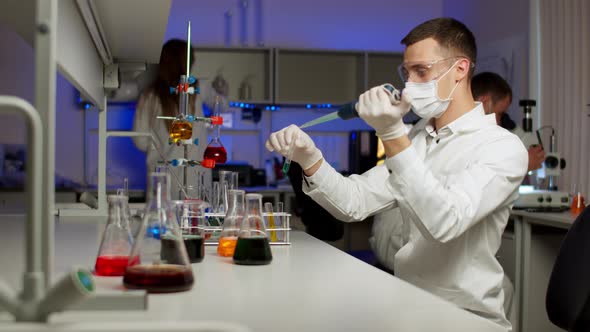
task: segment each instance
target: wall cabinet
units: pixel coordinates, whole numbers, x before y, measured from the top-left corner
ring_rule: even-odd
[[[272,103],[284,105],[325,104],[337,105],[356,99],[361,93],[374,86],[386,83],[391,83],[398,88],[404,87],[397,73],[397,67],[404,60],[401,53],[353,51],[317,50],[270,48],[221,48],[197,47],[195,53],[196,65],[193,73],[200,79],[203,85],[210,84],[217,74],[221,73],[229,85],[229,99],[234,101],[267,104]],[[245,93],[244,86],[249,85],[250,93]]]
[[[272,49],[227,48],[196,48],[195,55],[195,62],[193,73],[200,81],[202,85],[209,85],[219,73],[228,82],[229,88],[228,96],[230,100],[257,103],[272,103],[273,99],[273,75],[272,71],[273,61]]]

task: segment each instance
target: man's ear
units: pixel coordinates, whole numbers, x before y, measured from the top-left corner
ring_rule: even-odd
[[[455,72],[455,81],[458,82],[464,79],[468,76],[470,68],[470,63],[471,63],[467,58],[461,57],[458,61]]]

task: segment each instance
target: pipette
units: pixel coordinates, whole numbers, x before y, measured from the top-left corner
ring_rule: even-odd
[[[300,126],[301,129],[307,128],[312,126],[330,121],[337,119],[349,120],[355,118],[359,116],[357,111],[358,101],[356,101],[344,105],[336,111],[326,115],[320,117],[306,123]],[[387,83],[382,86],[391,94],[392,98],[392,103],[398,104],[401,99],[401,95],[400,91],[394,88],[391,84]]]

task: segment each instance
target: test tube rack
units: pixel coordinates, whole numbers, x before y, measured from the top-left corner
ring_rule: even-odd
[[[263,216],[267,235],[271,245],[290,245],[290,234],[291,230],[290,223],[291,214],[286,212],[276,212],[272,213],[275,227],[271,228],[269,226],[269,213],[263,212]],[[205,245],[214,246],[218,245],[219,237],[223,228],[223,221],[226,214],[218,213],[205,213],[205,225],[203,230],[205,235]],[[181,226],[181,232],[189,234],[197,230],[200,226]],[[271,232],[275,232],[276,240],[272,240]]]

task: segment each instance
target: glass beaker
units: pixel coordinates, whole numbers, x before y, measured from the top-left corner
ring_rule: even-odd
[[[246,194],[246,214],[240,225],[240,230],[233,258],[234,263],[244,265],[262,265],[269,264],[272,260],[272,255],[270,245],[266,234],[262,212],[262,194]]]
[[[244,199],[245,191],[241,190],[229,190],[229,206],[228,211],[225,216],[222,230],[220,236],[217,251],[218,255],[226,257],[233,257],[242,220],[245,212],[244,205]]]
[[[233,189],[231,188],[232,182],[232,171],[219,170],[219,204],[217,212],[219,213],[226,214],[228,210],[228,204],[229,206],[228,199],[229,201],[228,194],[228,190]]]
[[[174,206],[177,218],[179,222],[184,244],[186,248],[189,259],[191,263],[197,263],[203,260],[205,252],[204,240],[205,224],[205,212],[208,206],[207,203],[197,199],[184,199],[186,200],[172,202]]]
[[[95,274],[101,276],[123,276],[129,260],[129,255],[133,245],[133,237],[129,227],[129,218],[128,211],[127,196],[119,195],[108,195],[108,201],[109,205],[108,212],[108,220],[102,238],[95,264]]]
[[[194,281],[192,270],[183,240],[176,214],[170,200],[169,173],[152,173],[150,179],[150,190],[148,194],[148,202],[146,206],[142,226],[134,244],[123,279],[124,286],[131,289],[144,289],[151,293],[161,293],[185,291],[192,288]]]

